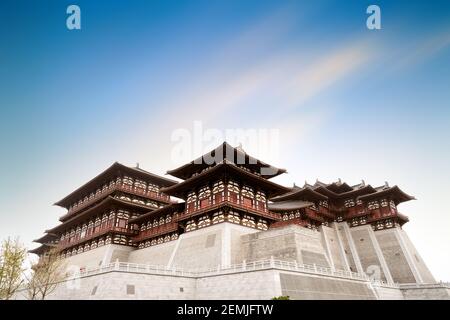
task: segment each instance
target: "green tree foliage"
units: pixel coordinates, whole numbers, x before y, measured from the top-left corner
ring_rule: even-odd
[[[8,238],[1,243],[0,252],[0,299],[9,300],[14,294],[24,281],[23,274],[25,270],[24,263],[27,257],[27,249],[20,243],[18,237],[14,240]]]

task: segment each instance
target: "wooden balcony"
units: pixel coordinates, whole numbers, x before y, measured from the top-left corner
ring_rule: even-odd
[[[165,224],[142,231],[137,235],[133,238],[133,241],[137,242],[141,241],[172,232],[174,232],[178,230],[178,223],[176,222],[171,222],[166,224]]]
[[[398,212],[394,209],[388,206],[384,207],[381,207],[377,209],[369,210],[367,210],[371,220],[377,220],[381,218],[395,216],[397,213]]]
[[[279,215],[272,213],[265,209],[261,209],[257,208],[253,205],[249,206],[242,204],[237,201],[231,201],[225,200],[218,203],[214,204],[209,203],[201,208],[192,209],[188,212],[184,212],[176,217],[177,221],[185,220],[187,219],[204,213],[210,211],[226,206],[234,207],[234,208],[246,211],[265,218],[268,219],[277,221],[282,219]]]
[[[318,207],[318,212],[319,214],[328,218],[333,219],[335,218],[335,215],[331,212],[330,211],[328,208],[321,206]]]
[[[366,208],[362,204],[358,205],[348,208],[346,216],[346,218],[352,218],[368,215],[369,213]]]
[[[116,191],[121,191],[126,193],[135,195],[152,200],[157,201],[168,203],[170,202],[170,196],[152,191],[147,191],[143,189],[138,188],[123,184],[116,184],[104,189],[93,197],[85,201],[79,205],[75,207],[70,208],[67,213],[67,214],[62,217],[66,219],[74,214],[91,205],[99,200],[104,198],[112,193]]]
[[[75,246],[100,236],[110,233],[118,233],[130,236],[136,235],[138,231],[133,230],[129,230],[128,228],[115,227],[115,226],[111,227],[107,226],[103,228],[96,232],[86,236],[82,238],[80,238],[70,242],[66,239],[62,241],[59,242],[58,247],[59,250],[63,250],[69,247]]]
[[[308,218],[318,221],[323,222],[326,220],[318,213],[318,211],[313,210],[309,208],[304,208],[305,213]]]

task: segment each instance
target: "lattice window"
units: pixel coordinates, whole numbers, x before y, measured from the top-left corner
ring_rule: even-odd
[[[266,230],[268,229],[268,225],[267,221],[263,219],[259,219],[257,224],[256,227],[261,230]]]
[[[224,191],[224,185],[223,181],[218,181],[213,184],[213,193],[218,193]]]
[[[198,194],[199,204],[201,209],[202,208],[206,207],[210,204],[210,200],[211,192],[208,186],[201,188]]]
[[[235,182],[230,180],[228,183],[227,190],[228,188],[228,201],[230,201],[234,203],[239,203],[239,193],[242,191],[239,189],[239,185]]]
[[[329,206],[328,202],[327,200],[323,200],[319,202],[319,205],[323,207],[328,208]]]
[[[207,216],[203,216],[199,218],[198,227],[198,228],[202,228],[210,225],[211,223],[211,221],[209,217]]]
[[[118,210],[117,214],[116,227],[122,228],[126,228],[127,226],[127,222],[129,218],[129,211],[125,210]]]
[[[211,195],[211,191],[209,187],[207,186],[202,188],[201,188],[198,193],[198,198],[201,199],[209,197]]]
[[[146,204],[144,200],[141,199],[143,198],[136,197],[134,198],[133,198],[132,202],[135,203],[139,204],[144,205]]]
[[[214,183],[213,188],[213,192],[214,196],[213,199],[214,203],[219,203],[223,201],[224,199],[224,191],[225,187],[223,182],[221,181],[217,181],[219,182]]]
[[[123,176],[122,182],[124,185],[133,186],[133,179],[131,177],[125,176],[124,178]]]
[[[131,201],[132,200],[130,196],[123,194],[121,195],[120,196],[120,200],[129,201]]]
[[[244,186],[241,191],[241,195],[242,203],[243,205],[249,207],[253,207],[253,201],[254,195],[253,191],[250,187]]]
[[[113,243],[118,244],[126,245],[127,243],[127,238],[123,235],[114,235],[113,242]]]
[[[264,192],[262,191],[257,191],[256,194],[256,200],[261,201],[266,201],[266,196]]]
[[[196,230],[197,228],[197,226],[195,220],[191,219],[193,220],[189,220],[186,225],[186,229],[187,233],[189,231]]]
[[[354,207],[355,205],[355,203],[353,199],[348,199],[344,201],[344,206],[347,208]]]
[[[157,193],[159,192],[159,188],[158,186],[151,183],[148,183],[148,187],[147,185],[148,191],[152,192]]]
[[[242,195],[253,199],[254,197],[254,192],[252,188],[248,186],[243,186],[241,192]]]
[[[390,228],[394,226],[394,224],[392,220],[391,219],[387,219],[385,224],[386,228]]]
[[[145,190],[147,186],[146,182],[141,180],[136,179],[134,183],[134,187],[137,188]]]
[[[94,233],[96,233],[100,231],[101,221],[100,217],[96,217],[94,224]]]
[[[114,225],[115,215],[115,211],[113,210],[111,210],[108,217],[108,225],[109,227],[113,227]]]
[[[222,222],[225,220],[225,216],[224,216],[223,212],[219,211],[221,212],[217,212],[213,214],[213,216],[212,223],[214,224]]]
[[[108,225],[108,214],[104,214],[102,215],[101,226],[102,230],[106,229]]]
[[[239,193],[240,191],[239,184],[235,182],[230,180],[228,183],[227,187],[228,191],[235,192],[235,193]]]
[[[241,220],[239,214],[234,212],[229,212],[226,217],[226,220],[232,223],[240,224]]]
[[[86,236],[87,228],[87,224],[83,224],[81,230],[80,237],[81,239],[85,237]]]
[[[157,203],[153,201],[147,200],[147,203],[146,201],[145,205],[153,207],[158,207],[158,204]]]
[[[254,227],[256,226],[255,219],[254,217],[248,215],[244,215],[244,217],[242,219],[242,225],[250,227]]]
[[[389,205],[390,203],[390,207],[393,209],[396,209],[396,206],[394,201],[392,200],[390,200]]]
[[[370,201],[368,204],[368,209],[371,210],[377,209],[379,208],[379,204],[378,201]]]

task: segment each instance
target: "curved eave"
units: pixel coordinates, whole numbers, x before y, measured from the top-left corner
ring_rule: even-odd
[[[185,194],[194,187],[198,185],[199,181],[206,180],[204,181],[209,181],[208,179],[211,175],[221,173],[240,175],[241,181],[245,181],[257,184],[260,189],[268,193],[268,198],[282,194],[290,191],[290,188],[284,187],[252,173],[240,168],[234,164],[227,161],[225,161],[195,176],[178,184],[161,190],[163,193],[177,197],[182,199],[185,198]]]
[[[283,212],[301,209],[306,207],[310,207],[314,205],[313,203],[308,201],[296,200],[291,201],[287,200],[289,201],[282,201],[274,203],[269,203],[267,208],[271,211],[278,212]]]
[[[53,233],[58,232],[88,218],[93,215],[98,213],[98,212],[108,208],[112,205],[120,205],[125,207],[134,209],[138,209],[142,211],[148,211],[152,209],[150,207],[118,199],[109,196],[102,201],[93,207],[92,207],[76,215],[72,218],[51,229],[44,231],[47,233]]]
[[[366,185],[366,186],[346,192],[338,194],[338,195],[339,198],[343,198],[352,197],[360,195],[360,196],[370,194],[377,192],[377,190],[370,185]]]
[[[339,184],[335,182],[326,186],[327,189],[337,194],[341,194],[347,192],[353,191],[353,188],[346,183],[345,182]]]
[[[316,192],[326,196],[330,198],[338,198],[339,196],[340,195],[328,189],[324,186],[317,186],[319,187],[315,187],[314,190]]]
[[[49,250],[50,250],[51,247],[50,246],[46,244],[42,244],[42,245],[34,249],[27,251],[30,253],[39,255]]]
[[[397,215],[397,216],[402,223],[400,224],[402,225],[407,222],[409,222],[409,217],[405,215],[398,212]]]
[[[401,190],[398,186],[395,185],[395,186],[373,193],[365,195],[359,196],[357,199],[366,201],[372,199],[383,197],[388,197],[393,200],[396,204],[396,205],[403,202],[411,200],[415,200],[416,198],[407,194]]]
[[[276,202],[288,200],[302,200],[315,201],[328,200],[328,197],[315,191],[309,187],[299,189],[295,189],[288,193],[270,199],[271,201]]]
[[[240,150],[237,148],[233,147],[226,142],[223,142],[220,146],[206,153],[200,157],[192,161],[177,168],[167,171],[167,174],[185,180],[189,179],[198,169],[201,165],[201,169],[215,165],[227,159],[229,161],[234,163],[234,160],[244,157],[245,163],[250,166],[256,166],[266,170],[260,170],[268,173],[263,175],[265,178],[269,179],[286,172],[286,169],[278,168],[268,164],[258,159],[251,156],[244,151]],[[204,162],[205,156],[211,157],[214,153],[213,159],[217,152],[222,151],[222,156],[218,159],[214,159],[216,161],[212,164],[207,164]],[[233,154],[233,162],[229,158],[230,150]]]
[[[140,179],[151,181],[157,185],[165,187],[173,185],[178,183],[177,181],[159,176],[155,174],[151,173],[139,168],[135,168],[129,167],[119,163],[120,162],[116,162],[104,171],[96,176],[80,187],[62,199],[54,203],[55,205],[67,208],[75,201],[83,195],[102,185],[107,182],[112,178],[114,178],[117,173],[124,173],[132,175],[132,176],[142,178]]]
[[[151,218],[159,217],[159,216],[171,213],[178,211],[185,209],[184,208],[185,203],[178,203],[174,204],[168,205],[158,209],[146,213],[135,218],[129,220],[129,223],[139,223],[147,220]]]
[[[40,238],[33,240],[33,242],[39,243],[43,244],[55,239],[58,237],[56,234],[52,233],[48,233],[46,234]]]

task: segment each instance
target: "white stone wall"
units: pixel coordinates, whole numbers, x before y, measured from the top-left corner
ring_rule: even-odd
[[[129,253],[135,249],[131,247],[119,245],[109,244],[111,245],[105,245],[64,259],[64,264],[68,267],[72,266],[76,266],[80,268],[94,268],[99,266],[102,264],[108,264],[117,260],[117,259],[122,262],[127,262]]]
[[[197,290],[195,298],[203,300],[209,299],[226,300],[232,300],[236,299],[245,300],[249,299],[262,300],[269,300],[274,297],[281,295],[281,290],[278,272],[274,270],[265,270],[263,271],[259,271],[243,272],[225,275],[214,276],[201,278],[197,279]]]
[[[142,264],[157,265],[165,266],[168,265],[169,261],[174,250],[178,240],[176,240],[141,249],[136,250],[130,253],[129,258],[129,262],[132,263]]]
[[[293,272],[289,272],[279,271],[282,291],[282,296],[288,296],[294,300],[319,300],[323,299],[327,300],[331,299],[350,300],[371,300],[377,298],[376,294],[367,281],[361,280],[344,279],[340,278],[323,276],[317,275],[301,274]]]

